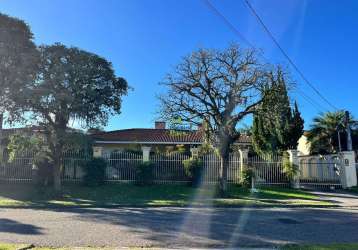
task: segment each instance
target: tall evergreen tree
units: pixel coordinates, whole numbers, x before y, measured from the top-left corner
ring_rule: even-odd
[[[255,151],[260,154],[265,154],[274,152],[277,147],[279,143],[278,138],[275,133],[275,120],[272,114],[274,103],[273,101],[275,96],[274,89],[269,89],[265,90],[265,99],[260,106],[258,110],[254,115],[253,124],[252,134],[253,140],[253,146]]]
[[[300,137],[301,137],[304,131],[304,121],[298,108],[297,102],[295,102],[294,106],[292,119],[290,127],[290,134],[288,143],[287,148],[290,149],[296,149],[298,145],[298,141]]]
[[[270,72],[271,88],[266,90],[265,98],[257,112],[255,113],[253,123],[253,145],[256,152],[260,154],[268,154],[279,153],[289,149],[297,147],[297,142],[303,131],[303,119],[302,119],[296,103],[293,110],[291,110],[286,83],[285,75],[281,68],[279,68],[274,72]]]

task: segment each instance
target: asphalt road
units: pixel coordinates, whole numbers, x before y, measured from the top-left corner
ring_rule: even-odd
[[[209,247],[268,246],[290,243],[321,243],[344,242],[358,242],[358,209],[320,209],[298,208],[273,208],[269,209],[245,208],[124,208],[108,209],[90,208],[88,209],[45,210],[27,209],[0,209],[0,242],[21,243],[31,243],[44,246],[105,246],[128,247],[138,246],[171,247]]]

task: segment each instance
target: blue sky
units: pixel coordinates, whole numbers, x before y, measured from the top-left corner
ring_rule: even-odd
[[[164,91],[158,84],[164,77],[180,61],[181,57],[200,47],[223,48],[232,42],[244,43],[200,0],[103,0],[0,0],[0,12],[23,19],[31,26],[37,44],[51,44],[58,42],[71,46],[76,46],[103,56],[112,62],[117,74],[125,78],[134,89],[124,98],[122,114],[111,118],[107,130],[136,127],[152,127],[158,110],[156,95]],[[352,0],[341,1],[311,0],[256,0],[251,3],[287,52],[316,88],[338,108],[349,110],[358,117],[358,82],[355,75],[358,70],[357,56],[358,32],[358,1]],[[212,4],[223,13],[250,42],[265,51],[265,57],[274,63],[287,63],[251,14],[242,0],[211,0]],[[307,126],[317,113],[330,108],[291,70],[299,88],[323,107],[316,107],[295,92],[291,93],[292,100],[297,100]]]

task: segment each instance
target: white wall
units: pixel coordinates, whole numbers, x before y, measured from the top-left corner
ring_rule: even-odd
[[[297,150],[299,151],[299,155],[309,155],[310,153],[310,142],[308,142],[307,137],[304,135],[302,135],[298,141],[298,145]]]

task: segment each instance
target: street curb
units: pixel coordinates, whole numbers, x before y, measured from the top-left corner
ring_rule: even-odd
[[[351,207],[344,207],[337,205],[186,205],[180,206],[176,205],[170,206],[172,205],[123,205],[116,204],[112,205],[83,205],[73,206],[51,205],[34,205],[12,206],[0,206],[0,209],[75,209],[96,208],[353,208]]]

